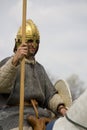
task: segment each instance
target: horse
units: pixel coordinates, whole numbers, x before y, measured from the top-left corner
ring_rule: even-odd
[[[65,116],[63,117],[61,117],[53,122],[50,122],[47,126],[46,130],[87,130],[87,101],[86,103],[87,97],[87,89],[78,97],[80,98],[78,98],[73,102],[71,106],[68,110]]]

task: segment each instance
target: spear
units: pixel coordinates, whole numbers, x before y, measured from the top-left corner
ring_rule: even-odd
[[[23,130],[23,126],[24,112],[24,84],[25,70],[25,57],[24,57],[21,62],[21,66],[20,79],[20,103],[19,116],[19,130]],[[22,43],[25,43],[26,31],[26,9],[27,1],[25,0],[23,0],[23,8],[22,21]]]

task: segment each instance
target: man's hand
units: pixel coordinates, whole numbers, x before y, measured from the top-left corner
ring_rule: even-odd
[[[28,51],[28,47],[26,43],[24,43],[20,45],[15,53],[14,58],[13,56],[12,64],[16,66],[19,62],[21,59],[22,61],[22,57],[23,59],[26,55],[27,57]]]
[[[58,107],[58,111],[62,116],[66,116],[65,115],[67,111],[67,108],[63,105],[61,105]]]

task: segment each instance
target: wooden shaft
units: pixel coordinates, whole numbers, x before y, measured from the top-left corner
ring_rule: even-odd
[[[23,126],[24,114],[24,85],[25,71],[25,58],[23,58],[21,62],[21,67],[20,80],[20,103],[19,116],[19,130],[23,130]],[[25,43],[26,31],[26,7],[27,3],[26,0],[23,0],[23,10],[22,23],[22,43]]]
[[[38,110],[37,107],[36,107],[33,99],[31,99],[31,102],[33,106],[36,116],[36,118],[39,118]]]

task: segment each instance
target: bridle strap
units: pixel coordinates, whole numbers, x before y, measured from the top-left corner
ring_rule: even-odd
[[[79,123],[76,122],[70,119],[67,114],[65,116],[67,120],[73,124],[78,126],[86,130],[87,130],[87,127],[84,126],[79,124]]]

